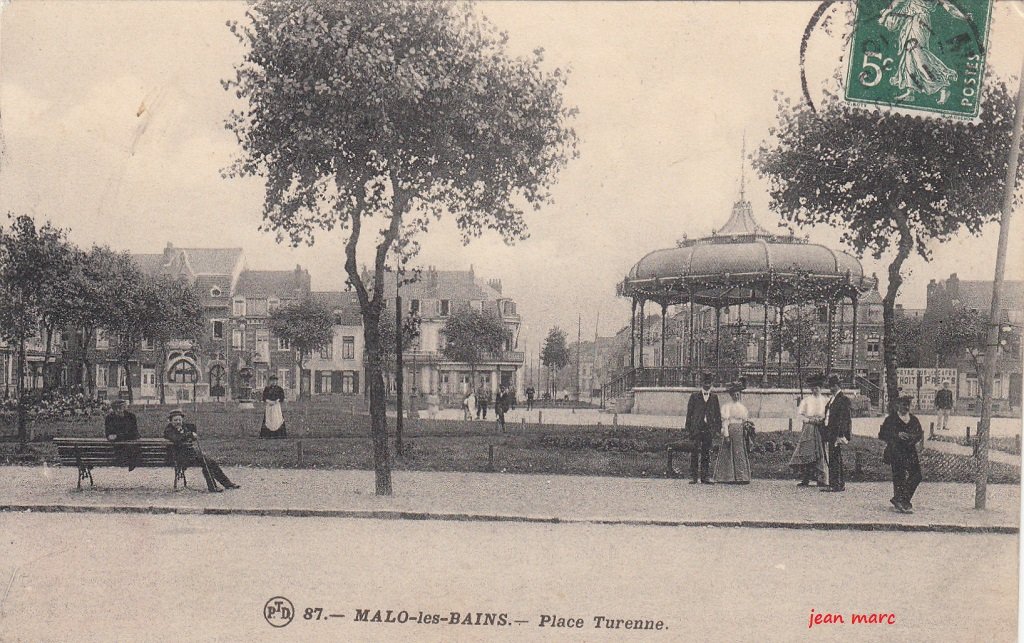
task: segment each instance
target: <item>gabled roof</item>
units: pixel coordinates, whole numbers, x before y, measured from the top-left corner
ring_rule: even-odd
[[[335,314],[337,323],[346,326],[359,326],[363,323],[358,298],[356,292],[340,291],[311,292],[313,300],[323,305]]]
[[[165,252],[165,258],[171,252],[183,254],[188,265],[194,275],[230,275],[234,273],[235,268],[242,257],[243,252],[242,248],[174,248],[169,246]]]
[[[309,293],[311,282],[309,272],[298,267],[294,270],[276,271],[258,271],[246,270],[241,273],[234,295],[249,298],[264,298],[275,297],[282,300],[299,298]]]

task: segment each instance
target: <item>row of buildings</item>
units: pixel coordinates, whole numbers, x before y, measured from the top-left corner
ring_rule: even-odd
[[[197,346],[185,341],[171,344],[163,367],[155,346],[144,340],[128,373],[116,362],[109,339],[100,328],[86,347],[80,333],[54,333],[48,357],[43,337],[29,342],[24,385],[29,390],[43,387],[43,369],[47,369],[52,383],[66,390],[95,391],[99,397],[110,398],[126,395],[130,376],[134,399],[143,403],[158,402],[162,386],[166,402],[178,402],[241,399],[260,391],[274,374],[292,400],[301,388],[315,396],[364,394],[366,383],[363,331],[358,299],[353,291],[312,291],[310,273],[298,266],[293,270],[250,270],[242,248],[179,248],[168,243],[162,253],[132,255],[143,272],[184,278],[197,289],[203,309],[203,336]],[[515,349],[520,322],[514,301],[503,295],[500,280],[481,281],[473,271],[444,271],[428,267],[414,283],[401,285],[404,309],[421,317],[421,333],[416,343],[404,351],[406,387],[423,392],[437,392],[449,400],[460,398],[476,372],[475,387],[517,386],[516,374],[523,361],[523,353]],[[510,329],[512,339],[503,351],[488,355],[473,367],[443,358],[443,326],[448,316],[463,307],[494,310]],[[275,336],[267,325],[271,312],[309,297],[318,301],[334,314],[333,341],[306,358],[300,373],[296,352],[285,338]],[[13,395],[15,372],[12,350],[0,351],[0,388]],[[393,274],[388,277],[385,295],[393,306],[396,283]],[[388,386],[394,386],[394,373],[388,373]],[[87,373],[82,367],[82,355],[87,356]]]

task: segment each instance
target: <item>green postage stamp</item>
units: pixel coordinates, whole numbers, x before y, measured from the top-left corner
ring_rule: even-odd
[[[993,0],[857,0],[855,25],[851,46],[850,64],[845,87],[846,100],[853,102],[874,104],[968,120],[979,116],[990,20]]]

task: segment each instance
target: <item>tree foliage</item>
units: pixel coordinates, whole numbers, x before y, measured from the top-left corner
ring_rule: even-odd
[[[442,352],[447,359],[470,364],[474,377],[476,367],[488,354],[501,351],[511,339],[511,332],[495,311],[479,311],[467,306],[455,310],[446,320],[442,332],[445,340]]]
[[[246,51],[226,85],[245,105],[232,113],[225,126],[236,135],[242,154],[227,172],[229,176],[260,176],[265,182],[263,226],[294,245],[312,242],[318,230],[341,229],[345,235],[345,271],[359,299],[369,362],[368,373],[377,494],[391,494],[391,484],[379,335],[385,268],[402,269],[418,248],[417,234],[426,231],[432,221],[448,214],[466,241],[490,228],[509,242],[527,236],[523,207],[539,208],[548,201],[557,174],[575,153],[576,135],[567,125],[575,111],[563,105],[564,72],[543,70],[541,49],[526,59],[508,54],[506,37],[468,3],[340,0],[267,0],[251,6],[244,22],[229,24]],[[365,282],[359,271],[358,248],[365,232],[375,233],[372,278]]]
[[[154,343],[159,354],[160,392],[161,403],[165,402],[163,374],[165,370],[169,343],[173,341],[190,341],[195,348],[201,343],[203,334],[203,310],[199,296],[194,286],[184,279],[167,275],[157,275],[144,278],[143,305],[144,313],[143,336]]]
[[[810,367],[824,368],[828,349],[827,336],[820,332],[815,306],[792,306],[783,316],[781,327],[777,328],[774,340],[771,344],[771,353],[777,356],[780,349],[786,352],[795,364],[798,380],[801,384],[805,380],[803,375]]]
[[[836,96],[828,96],[816,112],[804,102],[794,105],[779,95],[777,123],[757,154],[754,167],[769,180],[772,207],[786,222],[799,227],[828,225],[840,228],[842,241],[860,255],[889,256],[888,285],[883,301],[885,371],[889,399],[896,399],[895,300],[903,281],[903,264],[912,252],[929,260],[932,244],[964,232],[976,234],[999,213],[1008,156],[1013,115],[1013,101],[1005,83],[993,78],[988,85],[979,124],[969,124],[937,119],[925,119],[849,105]]]
[[[268,325],[273,334],[288,341],[297,354],[298,364],[301,375],[305,360],[315,351],[331,343],[333,339],[333,315],[326,307],[311,298],[305,298],[294,304],[278,308],[271,313]],[[300,376],[300,397],[303,395],[301,384],[303,378]]]

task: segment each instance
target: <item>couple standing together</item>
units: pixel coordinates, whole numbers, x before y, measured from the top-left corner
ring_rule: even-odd
[[[798,409],[798,418],[804,425],[797,446],[789,465],[803,476],[798,486],[809,486],[813,477],[821,491],[841,492],[845,490],[842,457],[842,446],[848,443],[851,437],[852,419],[850,400],[843,393],[838,376],[830,375],[827,380],[830,396],[826,397],[821,391],[827,379],[821,374],[811,376],[807,381],[812,393],[801,400]]]
[[[740,383],[730,383],[727,388],[730,398],[724,405],[720,405],[718,396],[711,391],[712,376],[706,372],[702,377],[702,389],[690,395],[687,408],[686,429],[696,442],[691,453],[691,484],[712,484],[716,482],[745,484],[750,482],[749,450],[746,432],[749,414],[741,400],[744,386]],[[716,434],[722,434],[722,443],[714,470],[714,481],[710,469],[710,453],[713,440]]]

